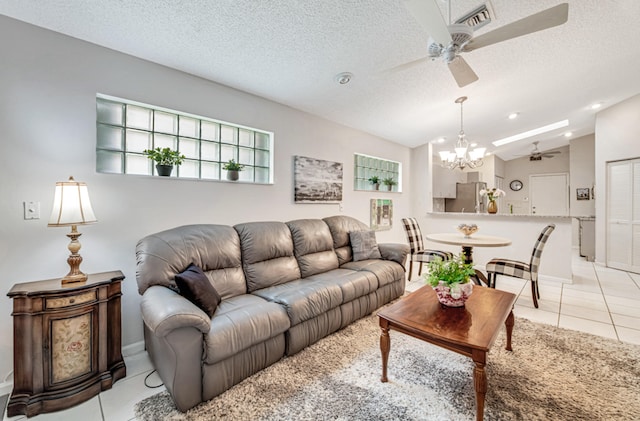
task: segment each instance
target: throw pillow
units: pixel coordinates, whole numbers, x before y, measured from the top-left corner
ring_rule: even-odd
[[[355,231],[349,233],[353,256],[353,261],[357,261],[376,258],[380,260],[381,256],[376,240],[375,233],[374,231]]]
[[[201,309],[210,317],[212,317],[221,301],[221,297],[211,284],[201,268],[192,263],[186,270],[175,276],[175,281],[182,295]]]

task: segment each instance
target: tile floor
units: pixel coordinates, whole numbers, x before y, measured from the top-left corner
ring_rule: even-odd
[[[544,282],[540,283],[541,300],[539,309],[535,309],[532,302],[530,286],[527,282],[513,278],[499,277],[496,288],[516,293],[518,297],[514,311],[515,316],[564,328],[582,331],[630,343],[640,344],[640,275],[606,268],[577,257],[573,261],[574,280],[572,284],[563,284]],[[127,377],[117,382],[112,389],[104,392],[90,400],[71,409],[54,413],[40,415],[31,419],[38,421],[86,421],[90,420],[119,421],[135,420],[133,408],[135,403],[164,389],[165,388],[150,389],[145,386],[145,378],[153,369],[146,352],[129,357],[125,358],[127,369]],[[407,284],[407,290],[412,291],[422,286],[423,282],[417,277]],[[149,385],[159,384],[160,380],[154,373],[146,380]],[[22,416],[7,418],[5,414],[4,421],[27,420]]]

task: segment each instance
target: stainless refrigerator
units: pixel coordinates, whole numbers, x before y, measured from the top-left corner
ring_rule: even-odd
[[[487,202],[486,195],[480,197],[480,190],[488,188],[485,182],[471,182],[467,183],[456,183],[456,199],[445,199],[445,212],[484,213],[486,210],[486,206]]]

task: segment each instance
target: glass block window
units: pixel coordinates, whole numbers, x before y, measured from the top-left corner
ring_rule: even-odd
[[[226,180],[226,172],[222,166],[231,159],[245,166],[239,174],[239,181],[254,183],[273,183],[273,133],[237,125],[212,119],[102,95],[96,97],[97,119],[96,166],[97,172],[142,175],[156,175],[155,163],[143,154],[144,149],[164,148],[168,147],[181,153],[186,158],[181,165],[174,168],[171,176],[181,178],[215,180]]]
[[[401,168],[402,167],[400,162],[393,161],[366,155],[362,154],[354,154],[354,190],[376,190],[375,184],[369,180],[373,177],[378,177],[379,181],[378,189],[381,191],[402,192]],[[384,183],[385,178],[396,182],[389,187]]]

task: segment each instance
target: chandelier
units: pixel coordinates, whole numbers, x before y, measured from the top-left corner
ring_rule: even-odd
[[[460,130],[455,148],[455,152],[446,151],[438,152],[442,161],[442,166],[452,170],[458,168],[462,170],[467,167],[472,168],[472,169],[483,165],[483,158],[486,148],[476,148],[470,151],[469,146],[463,127],[463,104],[467,99],[466,95],[455,100],[455,103],[460,103]]]

